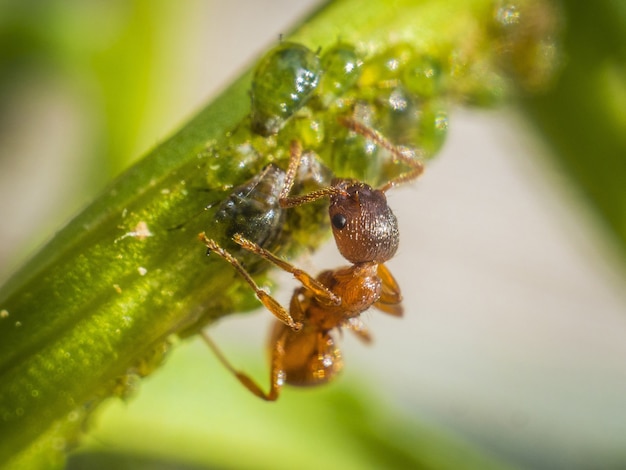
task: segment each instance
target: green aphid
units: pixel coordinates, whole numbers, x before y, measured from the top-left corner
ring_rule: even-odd
[[[432,157],[437,154],[443,145],[447,136],[448,126],[448,118],[447,107],[444,102],[436,100],[432,100],[423,104],[420,114],[419,121],[419,131],[420,147],[424,152],[426,157]]]
[[[321,58],[321,65],[324,72],[319,85],[318,92],[322,106],[328,107],[331,102],[342,95],[349,89],[355,85],[360,76],[362,63],[353,46],[343,43],[339,43],[324,52]]]
[[[395,144],[404,146],[417,148],[420,147],[419,132],[420,105],[418,100],[414,94],[410,93],[405,86],[399,85],[388,90],[382,90],[376,102],[380,110],[380,118],[378,124],[377,130],[382,133]]]
[[[364,64],[362,73],[359,80],[359,86],[363,88],[371,88],[372,90],[388,88],[395,86],[401,77],[404,70],[409,61],[416,55],[412,45],[401,43],[393,46],[382,53],[370,59]]]
[[[251,113],[253,131],[263,136],[275,135],[282,127],[287,119],[304,106],[314,93],[320,80],[321,70],[320,60],[315,53],[303,45],[289,42],[284,42],[268,52],[260,61],[254,74],[251,91],[252,106]]]
[[[421,99],[427,99],[441,94],[443,90],[444,84],[442,68],[438,61],[427,55],[421,55],[414,58],[409,62],[404,70],[404,83],[408,90]]]
[[[376,186],[379,182],[379,175],[382,161],[379,155],[380,148],[376,143],[338,123],[336,116],[331,115],[327,124],[328,140],[332,144],[325,149],[322,157],[334,171],[336,175],[345,178],[354,178]],[[359,122],[376,129],[378,125],[378,116],[375,106],[360,101],[354,106],[353,114]]]
[[[426,100],[409,91],[405,85],[401,84],[381,95],[377,101],[379,117],[376,129],[396,145],[417,149],[421,151],[425,157],[433,157],[442,146],[447,134],[448,121],[446,100],[433,98]]]

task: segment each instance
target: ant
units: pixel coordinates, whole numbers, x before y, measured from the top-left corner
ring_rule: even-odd
[[[247,389],[264,400],[273,401],[277,399],[283,384],[306,386],[323,384],[332,379],[343,367],[341,354],[331,333],[333,329],[348,328],[366,343],[372,341],[369,333],[358,315],[373,306],[385,313],[402,317],[401,292],[398,284],[384,264],[394,256],[399,243],[399,232],[396,218],[387,204],[385,192],[396,185],[416,179],[423,171],[424,167],[413,151],[393,145],[379,133],[351,118],[341,118],[341,124],[390,151],[394,159],[411,168],[376,189],[359,180],[334,178],[330,186],[299,196],[289,196],[302,156],[302,145],[296,140],[291,143],[289,164],[279,201],[281,208],[289,208],[312,202],[325,197],[329,198],[329,216],[336,244],[341,254],[352,265],[336,269],[323,271],[315,278],[239,234],[233,235],[233,241],[247,251],[254,253],[295,277],[303,285],[294,291],[288,311],[268,293],[259,287],[238,260],[203,233],[199,236],[207,248],[231,264],[254,290],[258,299],[279,321],[275,323],[270,337],[271,353],[270,391],[266,393],[248,376],[238,371],[232,366],[205,332],[202,336],[221,361]]]

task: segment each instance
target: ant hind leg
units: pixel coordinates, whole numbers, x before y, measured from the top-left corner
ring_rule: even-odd
[[[275,343],[272,354],[272,364],[270,389],[268,393],[263,392],[259,385],[247,375],[235,369],[207,333],[203,330],[201,335],[206,344],[210,347],[218,359],[237,379],[242,385],[255,395],[260,398],[267,401],[275,401],[278,397],[284,381],[284,373],[282,366],[284,351],[284,334]]]

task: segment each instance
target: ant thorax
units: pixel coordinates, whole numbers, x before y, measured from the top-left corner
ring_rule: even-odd
[[[317,276],[317,280],[341,299],[341,303],[337,305],[330,304],[322,299],[312,296],[306,291],[301,291],[304,295],[300,296],[299,301],[306,304],[304,323],[306,328],[307,323],[314,323],[316,328],[323,331],[328,331],[341,325],[349,319],[355,317],[372,306],[380,298],[383,286],[382,281],[378,273],[378,265],[374,262],[323,271]]]

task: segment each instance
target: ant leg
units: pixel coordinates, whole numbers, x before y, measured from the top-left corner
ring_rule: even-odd
[[[377,273],[382,282],[382,292],[380,297],[374,306],[385,313],[398,317],[403,315],[403,308],[401,304],[402,298],[401,292],[398,283],[384,264],[379,264],[378,266]]]
[[[350,117],[341,117],[339,122],[350,130],[372,141],[391,152],[394,159],[403,163],[410,167],[410,170],[399,175],[389,181],[379,189],[384,192],[396,185],[410,181],[417,178],[425,170],[422,162],[416,158],[416,152],[407,148],[397,146],[392,143],[376,130],[361,123]]]
[[[295,289],[290,302],[289,310],[294,319],[298,321],[304,320],[305,316],[304,312],[305,308],[301,303],[301,299],[306,299],[306,287],[301,287],[296,289]]]
[[[267,401],[274,401],[278,398],[280,390],[284,382],[285,373],[282,367],[284,352],[285,332],[280,336],[274,345],[272,355],[270,391],[266,394],[249,376],[236,370],[205,331],[202,331],[201,334],[204,341],[212,350],[218,359],[237,379],[246,388],[256,396]]]
[[[371,343],[372,338],[367,328],[363,322],[360,317],[353,317],[344,321],[341,325],[341,327],[348,329],[355,333],[358,338],[362,341],[367,344]]]
[[[400,304],[389,303],[385,303],[380,300],[374,303],[374,307],[383,312],[392,316],[398,317],[402,317],[404,312],[403,306]]]
[[[302,154],[302,144],[297,140],[292,140],[290,147],[290,159],[288,169],[286,173],[285,181],[279,197],[281,201],[288,199],[288,196],[292,189],[297,171],[300,165]]]
[[[304,195],[296,196],[288,196],[293,186],[296,174],[301,162],[302,152],[302,148],[301,143],[297,140],[292,140],[290,148],[290,160],[288,169],[286,174],[285,183],[281,191],[279,198],[279,203],[282,208],[289,208],[312,202],[331,195],[344,193],[344,191],[333,187],[323,188]]]
[[[292,274],[297,280],[301,282],[304,287],[312,292],[319,299],[327,302],[331,305],[339,305],[342,299],[332,292],[325,286],[315,278],[304,271],[283,260],[272,253],[266,250],[255,243],[245,238],[239,234],[235,234],[232,239],[243,248],[262,257],[275,265],[285,271]]]
[[[208,238],[205,233],[199,235],[200,239],[207,247],[211,251],[215,253],[231,264],[253,289],[258,299],[274,316],[294,330],[299,330],[302,326],[300,322],[295,322],[291,316],[284,307],[269,294],[258,286],[249,274],[236,258],[221,247],[213,240]]]

